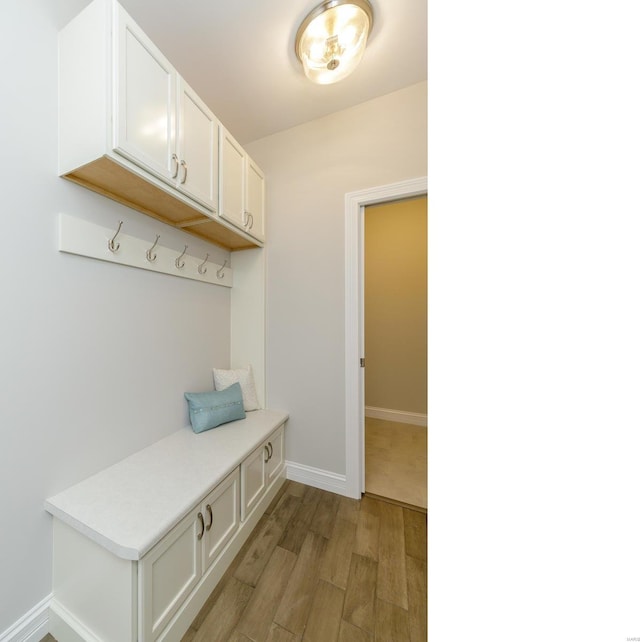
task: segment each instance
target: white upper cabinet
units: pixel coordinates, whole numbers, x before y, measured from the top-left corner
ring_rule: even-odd
[[[60,32],[59,43],[59,173],[66,178],[172,225],[231,250],[262,246],[260,234],[255,235],[255,219],[246,214],[246,154],[231,137],[219,142],[220,131],[225,132],[216,117],[129,15],[115,0],[94,0]],[[229,165],[224,174],[229,186],[225,190],[226,214],[219,216],[220,157]]]
[[[116,5],[117,27],[114,31],[114,47],[117,69],[114,100],[114,150],[146,168],[164,180],[169,181],[176,178],[172,174],[171,162],[176,150],[176,86],[177,74],[168,61],[131,19],[121,7]]]
[[[121,7],[117,6],[117,25],[114,49],[117,53],[117,84],[115,98],[116,124],[114,128],[114,150],[142,166],[212,211],[217,213],[218,201],[217,179],[218,133],[219,123],[213,114]]]
[[[225,128],[221,126],[220,143],[220,187],[221,205],[220,216],[262,243],[265,237],[264,228],[264,174],[234,138]]]
[[[245,221],[248,221],[247,232],[257,239],[263,241],[265,237],[264,223],[265,223],[264,211],[265,205],[265,180],[264,175],[260,169],[250,157],[246,157],[246,192]]]
[[[172,157],[175,177],[181,190],[217,214],[218,207],[218,140],[219,122],[197,95],[182,78],[178,77],[179,116],[178,120],[177,153]]]
[[[243,230],[245,226],[244,205],[245,181],[245,163],[246,153],[226,128],[221,127],[220,140],[220,204],[220,216]]]

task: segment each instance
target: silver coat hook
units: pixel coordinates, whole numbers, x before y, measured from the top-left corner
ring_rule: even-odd
[[[160,237],[160,235],[156,235],[156,238],[154,243],[146,252],[146,257],[148,261],[152,263],[156,260],[157,256],[156,252],[152,254],[152,253],[157,244]]]
[[[180,261],[184,255],[185,255],[189,245],[185,245],[183,252],[181,254],[175,261],[176,268],[180,269],[184,268],[185,264],[185,262],[184,261],[180,262]]]
[[[108,241],[108,249],[113,253],[117,252],[120,247],[120,242],[116,243],[115,241],[120,231],[123,224],[122,219],[119,223],[117,230],[113,237]]]
[[[202,275],[206,274],[207,270],[207,269],[208,268],[204,267],[208,260],[209,256],[208,252],[203,262],[198,266],[198,272]]]
[[[227,266],[228,261],[229,260],[225,259],[223,265],[216,271],[216,275],[218,278],[223,279],[225,275],[224,271],[226,264]]]

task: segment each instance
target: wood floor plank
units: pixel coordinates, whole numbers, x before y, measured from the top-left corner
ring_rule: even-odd
[[[354,552],[359,555],[378,561],[379,537],[380,525],[379,502],[366,496],[362,498],[359,513],[356,534],[356,539],[354,545]]]
[[[335,642],[338,637],[344,600],[344,591],[330,583],[319,580],[317,586],[307,624],[303,638],[303,642]]]
[[[373,642],[373,635],[355,626],[344,620],[341,620],[340,629],[338,640],[338,642]]]
[[[191,626],[185,633],[181,639],[181,642],[193,642],[194,639],[197,633],[197,630]],[[53,638],[44,637],[40,642],[50,642]]]
[[[248,585],[234,578],[230,578],[215,604],[211,609],[193,639],[194,642],[225,642],[238,623],[255,589]]]
[[[301,639],[301,637],[290,632],[274,623],[273,623],[270,630],[266,642],[299,642]]]
[[[239,580],[252,586],[256,585],[273,551],[278,544],[292,515],[300,504],[300,498],[285,494],[263,525],[261,530],[253,541],[233,575]]]
[[[240,633],[237,630],[232,633],[227,642],[252,642],[252,640],[246,636]]]
[[[318,505],[310,525],[310,530],[329,539],[331,535],[339,506],[339,495],[325,491],[320,491],[321,494],[319,500]]]
[[[375,634],[375,608],[377,573],[377,563],[369,558],[353,554],[351,560],[351,564],[345,596],[345,600],[342,619],[372,634]]]
[[[352,498],[344,497],[339,497],[339,506],[337,516],[339,518],[357,524],[360,508],[360,501]]]
[[[240,633],[248,637],[255,642],[263,642],[267,638],[274,616],[286,587],[297,558],[295,554],[276,546],[269,560],[236,629]]]
[[[274,509],[270,517],[279,526],[284,530],[288,524],[291,518],[296,511],[301,502],[301,498],[285,493],[280,500]]]
[[[377,599],[376,606],[375,629],[375,642],[396,642],[409,641],[408,614],[406,610],[384,600]]]
[[[406,554],[420,560],[426,560],[427,556],[427,548],[426,544],[427,540],[427,515],[419,512],[407,509],[403,509],[403,514],[405,533],[405,544]]]
[[[321,565],[319,577],[343,589],[346,589],[356,530],[356,525],[348,521],[341,519],[336,519]]]
[[[285,482],[281,487],[274,497],[265,511],[265,515],[270,515],[281,500],[283,495],[288,491],[289,482],[285,480]]]
[[[281,538],[277,545],[296,554],[299,553],[319,503],[320,497],[320,491],[316,492],[308,492],[318,490],[308,487],[308,489]]]
[[[284,531],[273,520],[268,519],[263,526],[260,532],[246,552],[241,562],[234,573],[234,577],[240,581],[251,586],[256,586],[263,571],[272,553],[275,549]]]
[[[324,537],[315,533],[308,531],[286,588],[273,621],[285,629],[297,635],[303,635],[317,584],[319,568],[324,555],[327,541]]]
[[[306,492],[307,486],[299,482],[289,480],[288,485],[287,492],[292,495],[302,498]]]
[[[425,642],[427,638],[427,571],[426,562],[409,556],[407,556],[406,563],[408,594],[408,621],[410,638],[411,642]]]
[[[377,588],[377,597],[404,609],[408,609],[404,528],[403,509],[397,506],[384,502],[378,502],[380,514],[380,531]]]
[[[321,498],[325,491],[311,486],[307,486],[303,498],[303,503],[313,503],[317,502]]]

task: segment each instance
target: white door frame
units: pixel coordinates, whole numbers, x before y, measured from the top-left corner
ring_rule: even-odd
[[[348,496],[359,499],[364,490],[364,373],[359,361],[364,354],[364,206],[427,194],[427,176],[345,194],[345,400],[345,428],[346,468],[345,491]]]

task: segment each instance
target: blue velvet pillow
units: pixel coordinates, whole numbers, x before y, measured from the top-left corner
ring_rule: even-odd
[[[199,433],[216,427],[222,424],[245,418],[242,391],[239,383],[236,383],[223,390],[200,393],[185,393],[185,397],[188,401],[190,421],[194,432]]]

